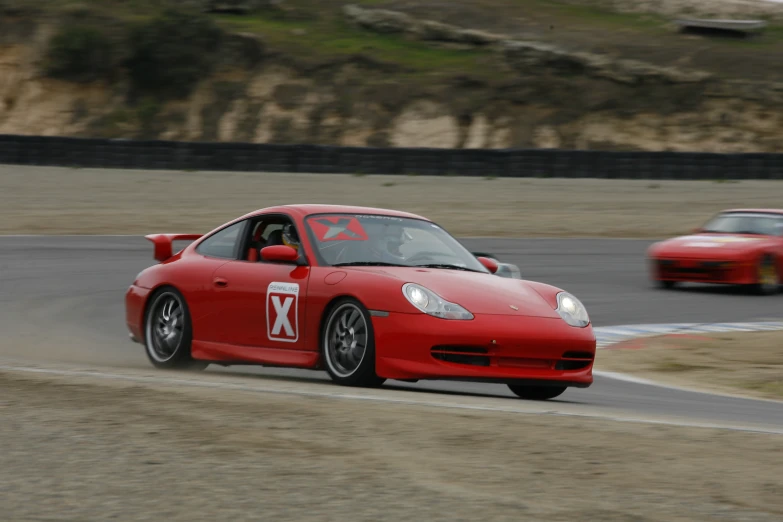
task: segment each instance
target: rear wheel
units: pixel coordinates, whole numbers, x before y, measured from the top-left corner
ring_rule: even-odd
[[[374,333],[369,312],[358,300],[346,298],[335,303],[328,314],[322,336],[321,346],[322,356],[326,364],[326,369],[332,379],[340,385],[371,387],[380,386],[385,380],[375,374],[375,350]]]
[[[779,292],[780,278],[774,256],[767,254],[760,259],[757,269],[757,282],[754,286],[755,292],[762,295],[770,295]]]
[[[676,286],[677,282],[675,281],[670,281],[660,280],[656,281],[656,283],[657,288],[666,289],[672,289]]]
[[[192,331],[188,307],[183,296],[175,288],[164,288],[153,295],[145,320],[145,345],[147,357],[155,368],[201,370],[209,366],[208,362],[193,360],[190,354],[192,335]]]
[[[561,386],[543,386],[521,385],[513,385],[509,384],[508,386],[510,390],[520,398],[528,400],[548,400],[557,397],[566,391],[567,387]]]

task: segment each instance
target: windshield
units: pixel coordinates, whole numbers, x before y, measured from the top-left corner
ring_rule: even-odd
[[[321,264],[332,266],[390,265],[401,266],[424,266],[436,268],[469,270],[485,273],[489,272],[472,254],[453,237],[437,225],[424,220],[377,215],[343,214],[322,214],[308,217],[306,221],[307,231]]]
[[[778,236],[783,232],[783,216],[779,216],[771,214],[753,213],[728,213],[718,215],[701,228],[703,232],[718,233],[745,234],[773,235]]]

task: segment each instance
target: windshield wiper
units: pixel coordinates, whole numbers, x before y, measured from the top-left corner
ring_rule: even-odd
[[[398,264],[382,262],[364,261],[359,261],[355,262],[349,262],[334,264],[330,266],[336,267],[353,266],[382,266],[405,267],[410,267],[411,265]]]
[[[435,263],[431,264],[415,265],[416,267],[427,268],[437,268],[452,269],[482,273],[480,271],[461,266],[457,265],[449,264],[442,264]]]

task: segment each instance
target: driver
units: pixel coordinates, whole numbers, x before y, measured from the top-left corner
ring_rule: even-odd
[[[299,249],[300,241],[297,233],[294,227],[290,224],[286,224],[282,230],[282,241],[284,245],[294,248],[298,253]]]
[[[410,234],[406,232],[402,226],[394,224],[384,224],[382,230],[376,235],[377,239],[371,243],[369,250],[379,261],[398,264],[404,264],[405,258],[400,248],[404,244],[412,240]]]

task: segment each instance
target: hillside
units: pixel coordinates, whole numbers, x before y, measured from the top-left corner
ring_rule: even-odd
[[[285,0],[100,0],[0,0],[0,133],[385,146],[476,147],[546,147],[633,150],[779,151],[783,129],[783,66],[783,4],[748,1],[516,0],[385,1]],[[679,33],[672,18],[682,16],[762,17],[771,23],[765,32],[751,39],[719,38]]]

